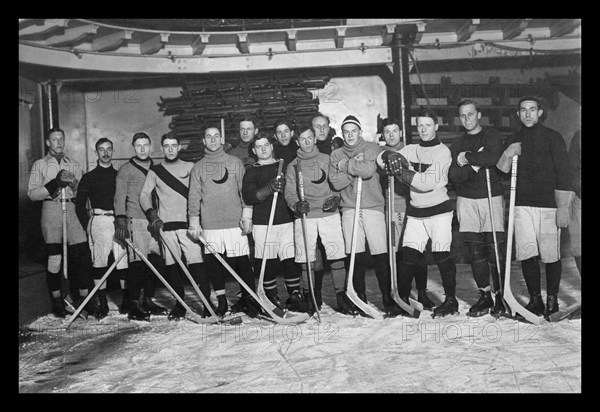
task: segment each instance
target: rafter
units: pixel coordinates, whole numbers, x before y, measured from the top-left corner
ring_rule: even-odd
[[[203,52],[206,46],[209,42],[210,34],[200,34],[194,42],[191,47],[192,47],[192,54],[195,55],[201,55]]]
[[[164,45],[169,41],[170,33],[160,33],[156,35],[145,41],[140,44],[140,51],[142,55],[147,55],[154,54],[164,47]]]
[[[24,28],[19,31],[19,38],[27,40],[40,40],[48,37],[54,34],[60,33],[64,31],[67,27],[70,20],[68,19],[47,19],[40,25],[31,25]]]
[[[95,24],[89,24],[65,30],[64,34],[50,37],[45,42],[46,45],[55,47],[74,46],[84,41],[89,35],[96,34],[99,26]]]
[[[237,44],[238,48],[242,54],[249,54],[249,47],[250,43],[248,39],[248,34],[246,33],[238,33],[238,40]]]
[[[468,19],[456,32],[457,42],[463,42],[469,40],[472,35],[476,30],[480,23],[480,19]]]
[[[336,48],[340,49],[343,48],[344,44],[346,28],[345,27],[343,28],[336,28],[335,38],[335,42]]]
[[[296,38],[297,30],[286,30],[286,46],[289,51],[296,51],[296,44],[297,40]]]
[[[533,19],[518,19],[509,21],[509,23],[502,27],[503,37],[504,40],[509,40],[514,38],[520,35],[525,29],[529,23]]]
[[[581,25],[581,19],[561,19],[551,26],[550,27],[550,37],[560,37],[569,34],[574,31],[577,27]]]
[[[125,41],[131,40],[133,30],[123,30],[94,39],[92,43],[92,51],[97,52],[107,51],[111,51],[116,49],[120,47]]]

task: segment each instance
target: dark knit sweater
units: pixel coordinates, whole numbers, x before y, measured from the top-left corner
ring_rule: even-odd
[[[496,196],[503,195],[504,189],[500,181],[498,170],[495,166],[504,150],[502,143],[502,137],[496,129],[488,127],[483,127],[479,133],[471,135],[466,133],[456,139],[450,147],[452,158],[452,163],[449,170],[449,180],[455,184],[457,196],[474,199],[478,199],[487,198],[487,181],[485,168],[489,167],[492,196]],[[462,152],[467,152],[465,155],[470,164],[460,167],[457,163],[457,156]],[[476,172],[470,165],[482,167]],[[479,150],[483,147],[482,151]]]
[[[82,226],[85,230],[89,219],[87,211],[87,201],[89,197],[91,208],[96,208],[109,211],[114,209],[113,201],[115,193],[117,172],[112,165],[108,167],[103,167],[99,165],[97,167],[82,176],[81,180],[78,187],[76,199],[76,212]]]
[[[538,123],[530,128],[523,127],[517,132],[505,140],[505,148],[516,142],[521,142],[521,154],[518,158],[517,179],[515,205],[537,207],[556,208],[554,190],[567,191],[571,190],[567,148],[565,142],[559,133]]]
[[[262,165],[256,162],[253,167],[248,168],[244,176],[242,190],[244,202],[249,205],[253,205],[253,224],[258,225],[268,225],[271,208],[273,202],[274,194],[261,201],[257,198],[256,194],[259,189],[267,185],[269,181],[277,176],[278,162],[270,164]],[[292,212],[287,207],[283,193],[279,193],[277,200],[273,223],[274,225],[292,222],[293,218]]]

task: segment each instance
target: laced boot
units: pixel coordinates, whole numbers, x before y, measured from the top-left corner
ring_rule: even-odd
[[[388,294],[384,293],[382,296],[382,301],[384,309],[386,315],[383,317],[389,318],[396,317],[400,315],[405,315],[407,314],[394,300],[388,292]]]
[[[215,313],[218,317],[222,317],[226,314],[229,309],[227,300],[226,295],[222,294],[224,295],[218,295],[217,297],[218,305],[215,311]]]
[[[127,314],[129,320],[150,321],[150,313],[143,310],[138,300],[129,300],[127,304],[128,310]]]
[[[442,317],[454,314],[458,314],[458,302],[455,296],[446,296],[445,301],[440,306],[435,308],[432,315],[433,318],[438,317]]]
[[[96,315],[96,318],[100,320],[101,319],[107,316],[109,312],[109,309],[106,297],[106,291],[104,290],[98,290],[97,294],[98,300],[98,311]]]
[[[185,318],[186,310],[179,302],[177,302],[173,309],[169,312],[168,316],[168,320],[173,321],[177,321]]]
[[[52,297],[52,313],[57,317],[61,318],[65,318],[68,313],[68,311],[66,310],[64,301],[62,296],[56,298]]]
[[[543,300],[541,295],[533,295],[535,296],[531,296],[529,303],[525,306],[525,309],[533,313],[538,316],[543,316],[545,311],[545,308]]]
[[[502,292],[496,292],[495,297],[495,302],[494,306],[490,312],[493,316],[498,317],[503,315],[506,314],[506,309],[503,302],[503,297]]]
[[[144,311],[148,312],[153,315],[167,315],[168,311],[165,307],[162,306],[155,303],[152,298],[146,297],[144,297],[143,301],[141,306]]]
[[[479,317],[489,313],[490,309],[494,306],[494,302],[491,295],[491,292],[480,289],[479,292],[480,296],[476,304],[471,307],[467,313],[467,317]]]
[[[421,289],[416,292],[418,292],[418,296],[417,301],[421,303],[423,305],[423,309],[431,311],[435,307],[435,303],[430,300],[426,293],[426,289]]]
[[[557,295],[547,295],[546,308],[545,317],[548,317],[554,313],[558,312],[559,310],[559,305],[557,297]]]
[[[286,302],[287,306],[288,306],[289,310],[299,312],[307,312],[307,303],[305,298],[300,290],[294,290],[289,298]]]

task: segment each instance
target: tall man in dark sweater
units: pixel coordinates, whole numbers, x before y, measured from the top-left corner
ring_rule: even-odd
[[[481,113],[473,100],[464,100],[458,104],[459,117],[466,133],[456,139],[450,147],[452,161],[449,171],[449,178],[456,186],[457,198],[456,211],[460,226],[459,230],[468,249],[473,277],[479,290],[479,300],[469,310],[468,316],[477,317],[488,313],[494,306],[489,278],[491,269],[496,295],[494,312],[504,312],[501,296],[499,270],[496,266],[496,260],[491,218],[493,218],[499,252],[504,248],[504,218],[505,214],[503,194],[504,190],[500,181],[496,164],[503,150],[502,137],[496,129],[489,127],[484,127],[480,125]],[[494,213],[492,217],[488,197],[486,169],[489,170],[491,191]],[[500,262],[504,261],[500,255]]]
[[[276,139],[274,146],[274,154],[275,158],[284,160],[284,173],[291,160],[293,160],[297,155],[298,146],[294,138],[294,130],[292,129],[291,122],[285,119],[280,119],[274,125],[274,136]]]
[[[558,294],[562,270],[560,258],[560,229],[568,226],[570,217],[570,207],[574,196],[569,179],[569,169],[567,148],[562,136],[557,132],[540,124],[543,111],[539,98],[526,96],[520,99],[518,115],[522,125],[520,130],[505,140],[505,149],[496,166],[506,173],[510,172],[512,159],[515,155],[519,155],[514,216],[516,260],[521,261],[522,270],[531,300],[525,308],[539,316],[549,315],[558,311]],[[547,301],[545,309],[541,294],[541,282],[540,261],[546,264]]]
[[[87,230],[92,260],[92,275],[96,285],[108,269],[108,258],[112,251],[115,260],[125,249],[114,240],[114,210],[113,201],[115,192],[117,171],[112,165],[113,147],[113,142],[104,136],[96,142],[95,147],[98,158],[97,167],[82,176],[78,189],[76,199],[76,210],[77,216],[83,228]],[[106,317],[109,311],[106,296],[106,281],[99,289],[97,293],[98,307],[96,317],[100,319]],[[87,203],[89,198],[91,208],[88,212]],[[120,269],[126,266],[126,259],[124,264],[120,262]],[[122,279],[123,284],[126,279]]]

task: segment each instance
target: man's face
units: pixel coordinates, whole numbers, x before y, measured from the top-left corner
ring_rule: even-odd
[[[113,147],[111,143],[109,142],[104,142],[98,146],[97,151],[98,161],[99,159],[100,164],[106,166],[110,164],[112,159],[113,153]]]
[[[436,124],[432,118],[428,117],[417,117],[417,129],[421,140],[425,142],[430,141],[434,139],[436,135],[436,131],[438,130],[438,124]]]
[[[329,122],[326,117],[318,116],[312,119],[312,125],[315,131],[317,140],[322,141],[326,140],[329,133],[330,127]]]
[[[525,127],[532,127],[539,122],[540,117],[542,116],[543,110],[538,108],[537,102],[528,100],[524,100],[520,105],[519,113],[518,113],[520,120]]]
[[[248,142],[252,141],[258,131],[255,127],[252,121],[243,121],[241,122],[240,123],[240,139],[244,142]]]
[[[172,160],[176,159],[181,146],[180,145],[176,139],[165,139],[162,144],[162,148],[164,155],[165,159]]]
[[[316,142],[315,135],[311,129],[307,129],[298,136],[298,142],[300,149],[304,152],[308,153],[312,152]]]
[[[144,160],[148,158],[150,154],[151,146],[150,140],[145,138],[138,138],[134,143],[133,147],[136,155],[139,159]]]
[[[477,111],[476,107],[472,104],[467,104],[459,107],[459,114],[460,120],[467,133],[471,132],[476,133],[481,129],[479,121],[481,117],[481,113]]]
[[[57,131],[51,133],[46,141],[46,144],[49,148],[49,152],[52,154],[59,154],[63,152],[64,148],[64,133]]]
[[[347,123],[342,127],[342,131],[345,142],[350,146],[354,146],[358,143],[359,139],[362,135],[362,130],[356,125],[351,123]]]
[[[391,124],[384,127],[383,132],[383,136],[385,141],[388,146],[393,147],[397,146],[401,140],[402,134],[398,125],[396,124]]]
[[[290,144],[292,136],[293,136],[293,131],[291,131],[288,125],[284,124],[277,126],[277,127],[275,131],[275,136],[280,144],[284,147],[288,146]]]
[[[224,142],[219,130],[216,128],[209,128],[205,130],[204,139],[204,143],[207,149],[212,152],[215,152],[220,149]]]
[[[272,158],[273,150],[273,146],[270,141],[266,138],[262,138],[255,141],[255,145],[252,150],[256,155],[259,160],[268,160]]]

